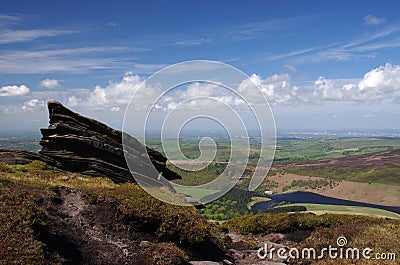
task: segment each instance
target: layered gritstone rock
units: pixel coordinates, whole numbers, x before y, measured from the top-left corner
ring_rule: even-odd
[[[122,145],[122,132],[111,128],[104,124],[96,120],[85,117],[70,110],[57,101],[51,99],[48,104],[50,127],[41,129],[42,137],[40,142],[42,149],[37,156],[40,160],[47,160],[53,164],[65,170],[82,173],[93,176],[101,176],[108,177],[117,183],[128,182],[133,182],[135,181],[132,175],[139,175],[143,177],[147,177],[150,185],[156,185],[158,181],[156,176],[149,176],[147,172],[156,172],[151,169],[155,167],[158,172],[162,172],[162,176],[169,180],[178,179],[180,176],[166,168],[166,158],[158,152],[141,144],[138,140],[131,136],[125,134],[124,136],[129,144],[125,147],[128,149],[127,156],[130,161],[134,161],[134,168],[129,169],[124,156],[124,151]],[[144,159],[148,156],[151,159]]]

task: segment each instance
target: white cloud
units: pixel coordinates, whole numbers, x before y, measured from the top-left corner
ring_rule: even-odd
[[[45,37],[52,37],[65,35],[70,34],[79,33],[81,32],[77,30],[63,29],[48,29],[44,28],[38,29],[16,29],[14,24],[21,24],[26,17],[19,15],[10,15],[0,14],[0,44],[6,44],[15,43],[26,42],[34,40]]]
[[[371,15],[368,15],[364,17],[364,22],[369,25],[377,25],[385,23],[387,21],[383,18],[379,18],[375,16]]]
[[[294,72],[296,71],[296,67],[292,65],[288,64],[285,64],[284,67],[285,68],[288,70],[292,71],[293,72]]]
[[[339,101],[361,102],[391,102],[400,103],[400,65],[395,65],[387,63],[366,73],[362,78],[354,79],[328,79],[321,76],[311,84],[308,82],[293,84],[288,73],[273,75],[264,79],[260,76],[256,74],[251,75],[249,79],[244,80],[238,88],[238,92],[253,102],[262,101],[254,89],[258,89],[252,84],[256,84],[261,91],[272,105],[293,104],[322,104],[325,102]],[[190,96],[202,94],[207,95],[212,95],[212,87],[205,88],[200,92],[195,92],[197,87],[193,86],[186,94]]]
[[[111,82],[105,87],[97,86],[86,95],[80,98],[74,96],[70,96],[67,101],[68,106],[80,106],[84,108],[89,108],[93,110],[104,110],[119,111],[120,107],[127,105],[133,93],[137,91],[139,87],[143,85],[144,79],[137,75],[132,74],[132,72],[127,72],[121,81],[117,82]],[[147,87],[135,94],[142,106],[136,106],[140,108],[150,103],[148,99],[154,97],[155,93],[161,93],[155,88]]]
[[[162,69],[168,66],[167,64],[141,64],[135,63],[134,65],[133,63],[132,71],[136,72],[134,73],[147,74],[153,74],[153,73]]]
[[[364,52],[377,51],[383,49],[392,48],[396,48],[400,47],[400,39],[393,39],[395,40],[383,41],[370,44],[365,44],[358,47],[354,48],[354,51]]]
[[[393,65],[388,63],[383,66],[373,69],[365,74],[363,80],[359,82],[358,86],[360,90],[373,89],[391,90],[395,89],[400,90],[400,65]]]
[[[180,107],[194,110],[202,108],[216,108],[227,105],[233,108],[244,106],[245,102],[239,97],[231,91],[213,82],[194,82],[186,87],[182,87],[178,89],[174,89],[165,96],[163,96],[156,107],[160,109],[169,110],[175,109],[180,103],[183,103]],[[219,103],[222,103],[226,105],[220,105]],[[184,104],[182,101],[186,101]]]
[[[98,46],[100,47],[87,47],[64,49],[47,49],[25,50],[4,50],[0,52],[0,73],[38,74],[58,72],[71,72],[78,73],[87,72],[88,70],[107,69],[118,69],[130,66],[133,63],[125,59],[116,59],[115,53],[130,51],[143,51],[144,49],[138,48],[116,47]]]
[[[337,87],[334,81],[323,78],[325,77],[320,76],[315,82],[314,80],[314,90],[312,95],[316,97],[316,99],[323,100],[339,100],[343,98],[343,94],[341,89]]]
[[[205,82],[194,82],[188,86],[186,90],[182,91],[181,95],[180,97],[184,99],[188,99],[196,97],[208,97],[217,96],[217,91],[219,86],[217,84]]]
[[[264,99],[260,95],[260,90],[272,106],[286,105],[287,106],[324,104],[331,102],[366,102],[383,102],[400,103],[400,65],[393,65],[389,63],[368,71],[362,78],[354,79],[329,79],[322,76],[311,82],[292,82],[290,74],[286,73],[273,75],[266,78],[253,74],[239,85],[237,92],[252,104],[264,103]],[[111,82],[106,86],[97,86],[91,90],[85,89],[65,94],[59,93],[60,97],[66,99],[66,104],[71,107],[77,107],[83,109],[112,112],[118,112],[126,107],[131,97],[135,92],[135,102],[141,103],[130,107],[139,110],[156,103],[155,110],[170,111],[186,100],[185,107],[189,109],[212,108],[216,106],[216,100],[237,109],[246,108],[246,102],[230,91],[212,82],[196,82],[175,88],[167,93],[157,102],[152,101],[162,95],[163,89],[159,86],[151,86],[147,85],[143,87],[145,79],[128,71],[121,81]],[[45,99],[46,95],[35,92],[31,95],[39,99]]]
[[[21,112],[21,110],[20,106],[7,104],[2,105],[4,104],[0,105],[0,113],[8,114],[12,114]]]
[[[400,65],[393,65],[388,63],[383,66],[373,69],[364,75],[363,79],[357,84],[360,93],[368,97],[372,100],[399,99],[400,97]]]
[[[343,43],[339,42],[335,43],[331,43],[327,45],[314,47],[291,51],[283,54],[278,54],[265,56],[262,60],[265,61],[283,61],[284,63],[297,64],[301,64],[318,63],[326,61],[347,61],[365,58],[375,58],[378,54],[379,50],[386,48],[396,48],[400,46],[398,35],[400,31],[400,26],[397,25],[391,26],[372,34],[366,34],[347,43]]]
[[[376,41],[380,39],[386,39],[391,37],[396,34],[400,31],[400,27],[398,25],[396,26],[392,26],[373,34],[368,34],[360,38],[358,38],[342,46],[344,48],[351,48],[367,44],[368,46],[371,42]]]
[[[205,44],[211,42],[212,40],[208,38],[199,38],[197,39],[191,39],[183,40],[175,42],[175,44],[183,46],[193,46]]]
[[[272,61],[285,60],[291,58],[305,55],[311,53],[315,52],[324,48],[327,48],[325,47],[311,47],[313,48],[309,48],[300,50],[296,50],[288,52],[283,54],[269,55],[264,58],[264,61]]]
[[[244,101],[226,89],[210,82],[195,82],[185,87],[179,87],[173,89],[161,97],[158,103],[153,101],[164,93],[160,86],[152,86],[144,83],[145,79],[128,71],[120,82],[111,82],[105,87],[97,86],[86,95],[79,97],[70,95],[67,99],[67,105],[71,107],[78,107],[100,111],[104,110],[109,111],[116,112],[127,106],[131,97],[135,92],[135,102],[141,103],[135,106],[130,107],[137,110],[152,106],[155,103],[154,109],[166,111],[172,110],[185,100],[192,100],[184,104],[185,108],[194,109],[203,107],[208,108],[215,106],[215,99],[230,106],[235,107],[244,105]]]
[[[362,115],[364,116],[362,117],[367,118],[377,118],[381,116],[380,113],[366,113]]]
[[[287,18],[284,20],[275,19],[267,21],[245,24],[233,28],[224,29],[224,35],[227,35],[230,39],[235,40],[248,40],[265,37],[267,31],[268,32],[276,31],[280,30],[281,31],[285,30],[292,25],[297,22],[304,19],[306,17],[293,17],[291,18]]]
[[[0,88],[0,97],[5,96],[22,96],[27,94],[31,91],[30,90],[27,86],[23,85],[18,86],[16,85],[11,85],[9,86],[4,86]]]
[[[317,99],[322,100],[345,101],[398,101],[400,98],[400,65],[393,65],[388,63],[366,73],[362,79],[355,82],[344,82],[347,80],[328,80],[322,77],[318,78],[314,83],[314,90],[313,94]]]
[[[209,61],[205,60],[203,61],[194,61],[190,63],[183,63],[174,65],[174,67],[171,67],[164,69],[163,73],[175,73],[173,74],[182,73],[182,74],[189,73],[193,73],[197,71],[209,71],[213,70],[217,71],[225,68],[227,66],[223,64],[210,64]]]
[[[60,85],[58,81],[59,80],[51,79],[44,79],[46,80],[42,80],[39,84],[39,87],[45,88],[49,88],[50,89],[60,87]]]
[[[6,44],[11,43],[24,42],[33,40],[44,37],[48,37],[64,35],[69,34],[77,33],[80,31],[70,30],[63,30],[41,29],[33,29],[31,30],[4,30],[0,31],[0,44]]]
[[[306,103],[317,104],[322,104],[325,102],[341,101],[358,102],[379,102],[383,101],[392,102],[400,102],[400,65],[394,65],[387,63],[366,73],[362,78],[356,79],[328,79],[322,76],[316,79],[310,86],[308,82],[293,85],[289,74],[277,74],[264,79],[260,76],[256,74],[251,75],[249,79],[243,81],[239,88],[239,93],[255,102],[262,101],[262,99],[257,99],[256,87],[253,84],[254,82],[272,105],[293,104],[302,104]]]
[[[264,79],[260,76],[256,74],[252,74],[249,79],[243,81],[238,90],[245,98],[249,98],[253,102],[263,102],[263,99],[259,97],[255,90],[257,86],[266,97],[271,104],[287,104],[295,102],[298,98],[297,93],[298,87],[291,85],[291,79],[289,74],[285,73],[286,74],[276,74]],[[255,84],[256,86],[252,85]]]
[[[37,110],[41,108],[45,107],[45,102],[44,100],[40,100],[35,98],[36,99],[30,99],[32,100],[25,101],[24,105],[22,107],[23,110],[32,111]]]
[[[11,21],[14,22],[21,20],[21,17],[16,15],[6,15],[2,14],[1,16],[0,14],[0,20],[2,23]]]
[[[99,107],[108,106],[116,104],[118,105],[123,104],[127,104],[132,94],[139,88],[143,81],[141,77],[134,75],[130,72],[127,72],[124,77],[122,81],[118,82],[110,82],[108,86],[104,88],[100,86],[96,86],[87,99],[87,103],[91,106],[95,107]]]
[[[183,105],[185,109],[216,108],[219,106],[229,106],[236,109],[248,109],[248,105],[263,103],[266,101],[262,96],[261,91],[271,104],[286,104],[293,103],[297,100],[302,100],[302,97],[297,95],[298,87],[292,85],[289,74],[274,75],[264,79],[256,74],[254,74],[247,79],[243,80],[236,91],[239,95],[232,91],[224,87],[212,82],[196,82],[192,83],[186,87],[181,87],[168,92],[157,104],[156,108],[168,111],[176,108],[185,101]],[[222,103],[226,105],[218,105],[217,102]]]
[[[71,107],[74,107],[79,105],[79,103],[83,100],[74,96],[69,96],[71,97],[68,97],[67,101],[67,105]]]

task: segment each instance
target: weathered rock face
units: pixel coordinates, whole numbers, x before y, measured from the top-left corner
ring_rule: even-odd
[[[4,149],[0,150],[0,159],[1,163],[12,164],[12,165],[19,164],[27,164],[35,160],[37,160],[42,161],[51,166],[62,166],[57,161],[49,157],[37,153],[20,150],[9,150]]]
[[[100,122],[80,115],[68,109],[57,101],[51,100],[48,104],[50,123],[50,127],[41,129],[42,137],[40,143],[43,147],[39,154],[59,163],[60,167],[66,170],[94,176],[105,176],[110,178],[117,183],[135,181],[131,174],[138,174],[143,175],[150,167],[154,166],[166,179],[170,180],[180,178],[180,176],[166,168],[166,158],[158,152],[143,145],[136,139],[128,135],[124,135],[129,143],[129,159],[133,159],[137,165],[133,173],[129,171],[124,155],[122,144],[122,132],[111,128]],[[149,165],[144,158],[146,150],[153,165]],[[158,181],[155,179],[149,178],[149,182]]]

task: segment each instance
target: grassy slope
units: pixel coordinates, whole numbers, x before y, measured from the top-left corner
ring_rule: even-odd
[[[334,247],[337,246],[336,239],[340,236],[345,236],[348,242],[347,246],[352,247],[356,247],[362,249],[368,247],[373,249],[373,253],[395,253],[398,258],[400,253],[399,247],[400,242],[400,220],[396,220],[361,216],[329,214],[317,215],[309,213],[277,214],[262,213],[257,215],[240,217],[227,221],[223,225],[226,229],[246,235],[265,235],[269,233],[288,233],[301,230],[306,231],[312,231],[310,236],[298,245],[288,247],[309,248],[314,248],[319,250],[330,245]],[[349,264],[349,260],[334,260],[322,259],[324,260],[310,262],[310,260],[293,261],[292,264]],[[351,264],[377,264],[376,260],[353,260]],[[382,261],[378,264],[398,264],[397,261]]]
[[[307,204],[298,203],[294,204],[290,204],[290,206],[302,206],[306,207],[308,211],[316,213],[330,213],[351,214],[355,214],[368,215],[382,217],[386,217],[400,219],[400,215],[395,213],[384,210],[366,207],[348,206],[334,205],[312,204]],[[282,207],[288,207],[286,206],[279,206]]]
[[[33,196],[23,191],[12,190],[0,182],[0,258],[0,264],[58,264],[60,260],[55,259],[49,260],[46,256],[45,245],[39,240],[41,232],[45,229],[46,223],[46,218],[44,213],[35,203]]]
[[[47,170],[42,163],[34,163],[24,166],[13,166],[0,164],[0,241],[2,245],[0,249],[0,264],[13,262],[19,264],[49,264],[45,246],[40,240],[40,234],[46,224],[46,216],[36,203],[36,196],[52,196],[52,187],[67,187],[80,190],[86,194],[88,201],[94,204],[107,198],[117,201],[124,222],[135,226],[139,224],[150,229],[152,234],[156,237],[158,242],[171,242],[174,248],[200,245],[206,242],[214,241],[213,228],[205,221],[194,207],[183,207],[173,206],[162,202],[152,197],[145,192],[136,184],[124,184],[118,185],[106,178],[96,178],[88,177],[78,174]],[[8,182],[19,187],[25,187],[20,190],[11,190],[5,186]],[[169,245],[159,245],[165,248]]]
[[[175,187],[175,190],[179,193],[181,193],[189,195],[195,199],[199,200],[204,197],[218,192],[219,190],[193,188],[187,187]]]
[[[304,176],[319,177],[330,178],[338,180],[346,180],[358,182],[373,183],[379,183],[393,185],[400,185],[400,168],[396,167],[384,167],[380,168],[374,167],[354,168],[354,166],[340,166],[342,167],[332,166],[319,167],[299,166],[286,167],[281,171],[293,174]]]

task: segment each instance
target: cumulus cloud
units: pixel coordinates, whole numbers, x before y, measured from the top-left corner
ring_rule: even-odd
[[[388,63],[383,66],[374,69],[365,74],[363,78],[357,85],[357,87],[362,95],[366,95],[370,100],[398,99],[400,98],[400,65],[393,65]]]
[[[216,83],[212,82],[194,82],[189,85],[185,88],[176,89],[169,93],[164,97],[158,103],[156,107],[161,109],[170,110],[175,109],[181,102],[186,101],[183,106],[187,109],[212,108],[216,108],[220,106],[229,106],[233,108],[241,107],[245,105],[245,101],[243,100],[237,95],[228,89]]]
[[[47,88],[51,89],[55,88],[60,87],[60,85],[58,81],[59,80],[51,79],[44,79],[46,80],[42,80],[39,84],[39,87],[43,88]]]
[[[249,79],[243,81],[239,87],[238,91],[247,98],[251,99],[252,102],[263,102],[263,99],[259,98],[258,94],[253,90],[259,89],[266,97],[271,104],[285,104],[294,103],[298,98],[298,87],[291,84],[291,79],[289,74],[285,73],[286,74],[276,74],[264,79],[260,76],[256,74],[252,74]]]
[[[133,109],[140,110],[152,106],[154,103],[154,108],[158,110],[169,111],[175,108],[184,101],[191,100],[183,105],[187,109],[206,108],[215,107],[217,101],[233,107],[243,106],[245,102],[232,92],[221,86],[212,82],[196,82],[175,88],[163,95],[164,91],[160,85],[156,85],[144,83],[145,79],[128,71],[121,81],[111,82],[106,87],[97,86],[85,95],[80,97],[72,95],[67,98],[67,106],[74,107],[89,108],[93,110],[101,110],[117,112],[126,107],[129,102],[132,95],[134,94],[137,105],[129,107]],[[161,96],[158,102],[154,101]]]
[[[261,86],[261,90],[272,102],[277,104],[290,102],[291,99],[296,97],[297,93],[297,88],[291,85],[290,74],[282,74],[280,75],[276,74],[269,77],[262,82]]]
[[[26,100],[22,107],[23,110],[32,111],[37,110],[41,108],[45,107],[45,103],[44,100],[40,100],[35,98],[36,99],[32,99],[27,101]]]
[[[123,80],[119,82],[110,82],[107,87],[96,86],[92,92],[91,92],[86,100],[89,105],[95,108],[110,108],[116,105],[127,104],[131,96],[141,85],[143,81],[141,77],[134,75],[130,72],[127,72],[123,78]]]
[[[387,63],[366,73],[362,79],[356,82],[344,83],[343,80],[328,80],[322,77],[318,78],[314,83],[314,90],[313,95],[322,100],[349,101],[399,101],[400,97],[400,66]]]
[[[363,91],[368,89],[391,90],[400,90],[400,65],[393,65],[388,63],[377,68],[373,69],[365,74],[363,79],[358,83],[358,88]]]
[[[377,25],[385,23],[387,21],[383,18],[379,18],[375,16],[371,15],[366,15],[364,18],[364,22],[369,25]]]
[[[388,101],[393,102],[400,102],[400,65],[393,65],[388,63],[368,71],[362,78],[356,79],[328,79],[322,76],[318,78],[309,85],[309,82],[300,83],[295,85],[291,82],[290,75],[286,73],[273,75],[264,79],[260,76],[256,74],[251,75],[249,79],[243,81],[239,88],[239,92],[248,97],[257,102],[257,93],[253,90],[258,89],[252,85],[254,82],[272,105],[313,103],[318,104],[322,104],[325,102],[339,101],[368,102]]]
[[[67,104],[68,106],[73,107],[80,105],[78,104],[83,100],[74,96],[71,96],[67,98]]]
[[[105,110],[118,111],[121,106],[126,106],[128,103],[132,94],[136,92],[141,85],[143,84],[144,80],[143,78],[137,75],[132,74],[132,72],[127,72],[121,81],[114,82],[110,82],[106,87],[103,87],[98,85],[85,96],[81,97],[72,96],[68,97],[67,101],[67,105],[72,107],[79,106],[86,108],[89,108],[93,110]],[[156,93],[153,88],[147,88],[138,93],[134,94],[139,98],[140,98],[140,102],[144,105],[148,102],[147,98],[154,96],[154,93]]]
[[[337,86],[334,81],[327,79],[322,76],[321,76],[316,80],[314,82],[314,90],[312,94],[316,99],[325,100],[341,100],[343,97],[343,86],[342,89],[338,87]]]
[[[16,85],[12,85],[8,86],[4,86],[0,88],[0,96],[22,96],[27,94],[31,91],[30,90],[27,86],[23,85],[18,86]]]
[[[368,71],[362,78],[354,79],[329,79],[322,76],[311,82],[293,82],[289,73],[277,74],[265,78],[253,73],[249,78],[242,81],[237,91],[243,98],[253,104],[264,103],[263,94],[271,105],[322,104],[329,102],[379,102],[383,101],[400,103],[400,65],[393,65],[389,63]],[[126,107],[131,97],[135,92],[135,102],[141,103],[136,106],[130,106],[139,110],[156,103],[154,109],[169,111],[174,109],[184,101],[188,101],[184,104],[187,109],[211,108],[216,106],[218,101],[234,108],[246,108],[246,102],[230,90],[211,82],[196,82],[176,88],[168,92],[157,102],[152,102],[164,92],[159,86],[144,86],[144,78],[127,71],[122,80],[109,83],[106,87],[98,86],[80,95],[70,95],[67,99],[67,105],[71,107],[80,107],[113,112],[117,112]]]

